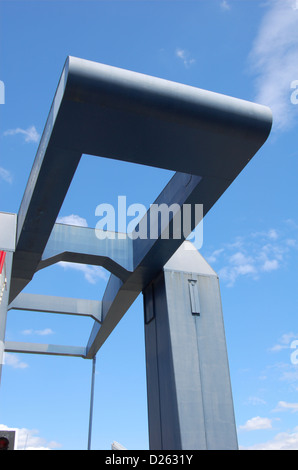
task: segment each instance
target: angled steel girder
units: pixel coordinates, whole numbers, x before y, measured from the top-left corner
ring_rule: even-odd
[[[86,347],[73,346],[57,345],[46,344],[30,343],[14,342],[6,341],[5,344],[5,351],[8,352],[18,353],[41,354],[47,355],[77,357],[85,358],[86,354]]]
[[[11,303],[30,281],[37,270],[62,259],[77,262],[102,265],[112,272],[102,302],[102,324],[95,324],[86,349],[86,357],[92,358],[124,314],[139,294],[158,273],[183,242],[185,238],[164,240],[160,230],[156,239],[142,239],[112,240],[108,246],[105,240],[98,240],[93,229],[69,227],[55,223],[64,199],[82,155],[90,154],[177,171],[154,203],[180,204],[203,204],[205,215],[265,142],[271,129],[272,115],[268,108],[253,103],[141,74],[76,58],[69,56],[63,70],[18,214],[16,249],[13,260],[10,293]],[[65,246],[71,232],[74,237],[70,247]],[[192,218],[192,225],[189,231],[193,230],[199,221]],[[168,222],[172,229],[174,219],[172,214]]]
[[[20,293],[8,307],[8,311],[13,309],[17,310],[32,311],[50,313],[84,316],[92,317],[96,321],[100,323],[102,318],[102,302],[98,301],[81,299],[67,298],[54,296],[40,295],[36,294]]]

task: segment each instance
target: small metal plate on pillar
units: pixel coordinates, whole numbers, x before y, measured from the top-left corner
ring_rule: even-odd
[[[198,288],[198,280],[188,279],[188,283],[190,295],[191,311],[193,315],[200,315],[201,311],[199,295]]]

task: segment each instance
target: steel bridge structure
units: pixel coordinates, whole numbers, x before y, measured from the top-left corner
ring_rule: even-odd
[[[195,215],[195,204],[203,204],[203,218],[267,140],[272,124],[272,113],[268,108],[254,103],[145,75],[69,56],[63,70],[41,139],[19,210],[17,214],[0,213],[0,248],[5,254],[3,288],[0,307],[0,380],[4,352],[62,355],[94,359],[100,348],[141,292],[144,297],[144,313],[150,449],[238,449],[218,276],[191,243],[185,240],[200,221]],[[175,224],[180,223],[181,213],[170,213],[167,226],[156,226],[157,237],[138,237],[139,226],[129,236],[98,237],[95,229],[60,224],[56,222],[61,207],[79,163],[86,154],[176,171],[154,204],[178,204],[182,211],[184,204],[192,209],[191,226],[180,238],[174,235]],[[5,341],[7,311],[12,309],[89,316],[95,321],[86,347],[23,343]],[[36,272],[60,261],[102,266],[111,273],[102,299],[89,300],[29,294],[23,291]],[[150,221],[150,208],[142,221]]]

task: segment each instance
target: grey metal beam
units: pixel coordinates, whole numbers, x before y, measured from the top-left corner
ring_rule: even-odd
[[[51,313],[85,316],[92,317],[95,321],[100,323],[102,318],[102,302],[93,300],[80,299],[51,296],[24,293],[20,293],[8,306],[8,310],[14,310],[31,311]]]
[[[10,301],[29,283],[37,269],[62,204],[82,154],[90,154],[158,167],[191,174],[201,177],[201,191],[212,206],[264,143],[268,136],[272,125],[272,114],[268,108],[252,103],[169,81],[80,59],[69,57],[66,62],[47,121],[18,214],[17,245],[13,265]],[[54,180],[56,191],[52,191]]]
[[[158,226],[158,236],[155,240],[148,235],[147,239],[136,238],[133,243],[134,271],[122,284],[112,275],[103,297],[103,325],[94,324],[87,346],[87,356],[91,358],[99,349],[117,324],[137,297],[158,273],[177,250],[184,240],[200,221],[193,216],[189,228],[189,232],[181,233],[181,238],[162,239],[162,226]],[[207,213],[214,203],[214,196],[219,197],[231,181],[199,177],[182,173],[176,173],[154,203],[158,205],[166,202],[170,205],[175,202],[182,208],[184,204],[190,204],[193,209],[197,201],[201,201],[203,208],[202,217]],[[175,216],[170,212],[169,217],[168,231],[172,234]],[[144,218],[148,220],[147,228],[149,227],[150,213],[150,208]]]
[[[60,261],[75,262],[101,266],[125,281],[133,268],[133,264],[132,239],[128,237],[124,238],[123,234],[113,233],[109,232],[109,237],[101,237],[102,230],[84,227],[61,224],[56,223],[54,226],[37,269],[42,269]]]
[[[136,299],[140,293],[138,282],[135,286],[132,279],[130,282],[123,283],[120,279],[113,275],[111,275],[103,297],[102,304],[103,311],[102,316],[102,325],[94,324],[88,342],[86,350],[86,355],[88,359],[93,358],[127,311]]]
[[[10,301],[31,281],[36,271],[45,247],[76,169],[82,154],[55,146],[48,145],[45,152],[46,139],[48,130],[46,126],[33,167],[32,169],[18,214],[18,224],[17,247],[13,264],[12,282],[10,296]],[[44,153],[46,153],[47,161],[43,160]],[[55,190],[53,193],[53,181],[55,181]],[[43,166],[40,161],[44,162]]]
[[[96,320],[86,348],[56,345],[8,342],[4,343],[4,351],[94,358],[99,349],[141,291],[145,293],[146,338],[149,367],[149,401],[154,438],[151,447],[165,449],[236,448],[235,432],[217,275],[198,273],[183,262],[180,270],[177,255],[173,255],[200,220],[194,217],[196,203],[204,206],[201,218],[205,216],[264,143],[269,135],[272,123],[272,113],[268,108],[256,104],[156,78],[80,59],[69,57],[66,61],[30,175],[18,215],[15,254],[9,258],[12,268],[9,297],[10,307],[58,313],[92,314]],[[157,226],[157,236],[137,237],[139,227],[150,226],[153,207],[149,210],[132,235],[125,240],[99,242],[94,238],[95,230],[56,224],[57,217],[80,160],[84,153],[172,170],[176,172],[154,204],[190,205],[192,213],[188,232],[182,231],[180,237],[173,236],[174,228],[180,216],[171,213],[165,227]],[[111,274],[101,303],[88,304],[64,299],[34,296],[16,298],[38,270],[62,260],[105,266]],[[191,430],[199,429],[200,442],[194,442]],[[171,235],[165,240],[162,233],[168,229]],[[6,318],[7,297],[1,321]],[[214,335],[216,339],[214,351],[210,347]],[[182,360],[187,356],[187,367]]]
[[[249,102],[166,80],[89,61],[70,57],[66,65],[67,75],[63,103],[60,109],[70,120],[69,124],[65,119],[62,137],[67,148],[81,149],[82,153],[86,153],[198,175],[234,179],[262,144],[271,127],[272,115],[268,108]]]
[[[14,342],[7,341],[4,346],[5,352],[16,353],[40,354],[49,355],[66,356],[75,357],[79,357],[86,358],[86,347],[68,346],[62,345],[40,344],[36,343]]]
[[[93,357],[111,333],[115,327],[143,289],[160,270],[182,243],[184,239],[181,231],[181,238],[177,239],[172,238],[168,239],[162,239],[162,228],[159,224],[157,228],[157,238],[151,240],[149,232],[146,239],[139,239],[134,237],[134,233],[132,234],[133,242],[133,271],[123,283],[116,276],[111,275],[102,300],[103,304],[102,321],[102,325],[94,325],[87,346],[87,354],[89,358]],[[154,204],[163,204],[166,200],[170,206],[174,202],[181,207],[185,204],[192,204],[198,195],[196,192],[198,191],[201,178],[177,172],[170,181],[166,187],[157,198]],[[174,221],[174,215],[170,212],[168,226],[171,233]],[[189,231],[193,230],[199,221],[192,217]],[[148,230],[151,210],[149,209],[143,220],[148,220],[147,226]],[[187,237],[190,233],[183,234]]]

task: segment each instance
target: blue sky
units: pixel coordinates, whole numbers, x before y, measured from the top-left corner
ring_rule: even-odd
[[[5,84],[5,104],[0,106],[0,211],[18,211],[40,138],[66,57],[72,55],[268,105],[273,110],[274,124],[269,140],[204,219],[204,241],[201,252],[220,277],[223,308],[239,444],[243,449],[298,449],[298,365],[293,361],[298,333],[297,317],[298,303],[297,285],[298,227],[297,201],[298,49],[298,3],[294,0],[242,0],[144,1],[0,0],[0,80]],[[82,449],[87,446],[91,368],[91,361],[58,357],[6,354],[0,393],[0,424],[20,430],[20,448]],[[92,448],[109,449],[115,439],[129,449],[148,449],[146,386],[142,300],[140,296],[99,352],[97,359]],[[101,203],[115,204],[119,195],[126,195],[128,203],[141,203],[148,207],[170,178],[171,172],[85,156],[81,162],[59,215],[60,220],[92,227],[96,226],[95,208]],[[92,325],[91,320],[65,316],[11,311],[8,315],[6,340],[86,345]],[[101,299],[109,274],[101,268],[60,264],[38,272],[26,292]]]

